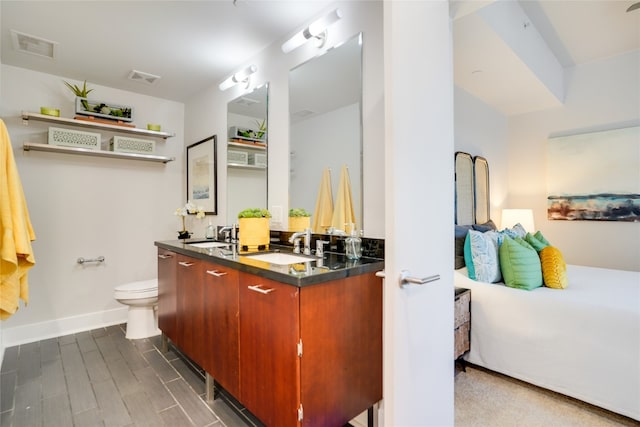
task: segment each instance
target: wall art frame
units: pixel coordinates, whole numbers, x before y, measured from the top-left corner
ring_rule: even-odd
[[[186,150],[187,200],[198,206],[202,206],[208,215],[217,215],[217,135],[216,134],[188,146]]]

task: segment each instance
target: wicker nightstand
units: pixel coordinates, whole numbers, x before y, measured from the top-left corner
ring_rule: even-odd
[[[457,360],[461,358],[470,348],[470,308],[471,292],[469,289],[459,288],[455,288],[455,293],[454,314],[455,318],[454,323],[454,358]]]

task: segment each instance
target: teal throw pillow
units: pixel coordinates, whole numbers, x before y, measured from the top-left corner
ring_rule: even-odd
[[[464,256],[469,278],[480,282],[493,283],[500,281],[501,277],[498,250],[502,236],[498,233],[494,231],[488,231],[484,233],[474,230],[470,230],[467,234],[464,247]]]

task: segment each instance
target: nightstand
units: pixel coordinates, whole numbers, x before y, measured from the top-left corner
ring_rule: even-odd
[[[454,359],[459,360],[470,348],[470,308],[471,292],[469,289],[459,288],[455,288],[454,318]]]

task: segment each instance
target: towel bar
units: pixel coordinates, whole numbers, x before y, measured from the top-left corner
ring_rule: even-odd
[[[80,257],[77,259],[77,263],[79,264],[90,263],[100,263],[105,261],[105,257],[104,256],[100,256],[96,258],[86,258]]]

